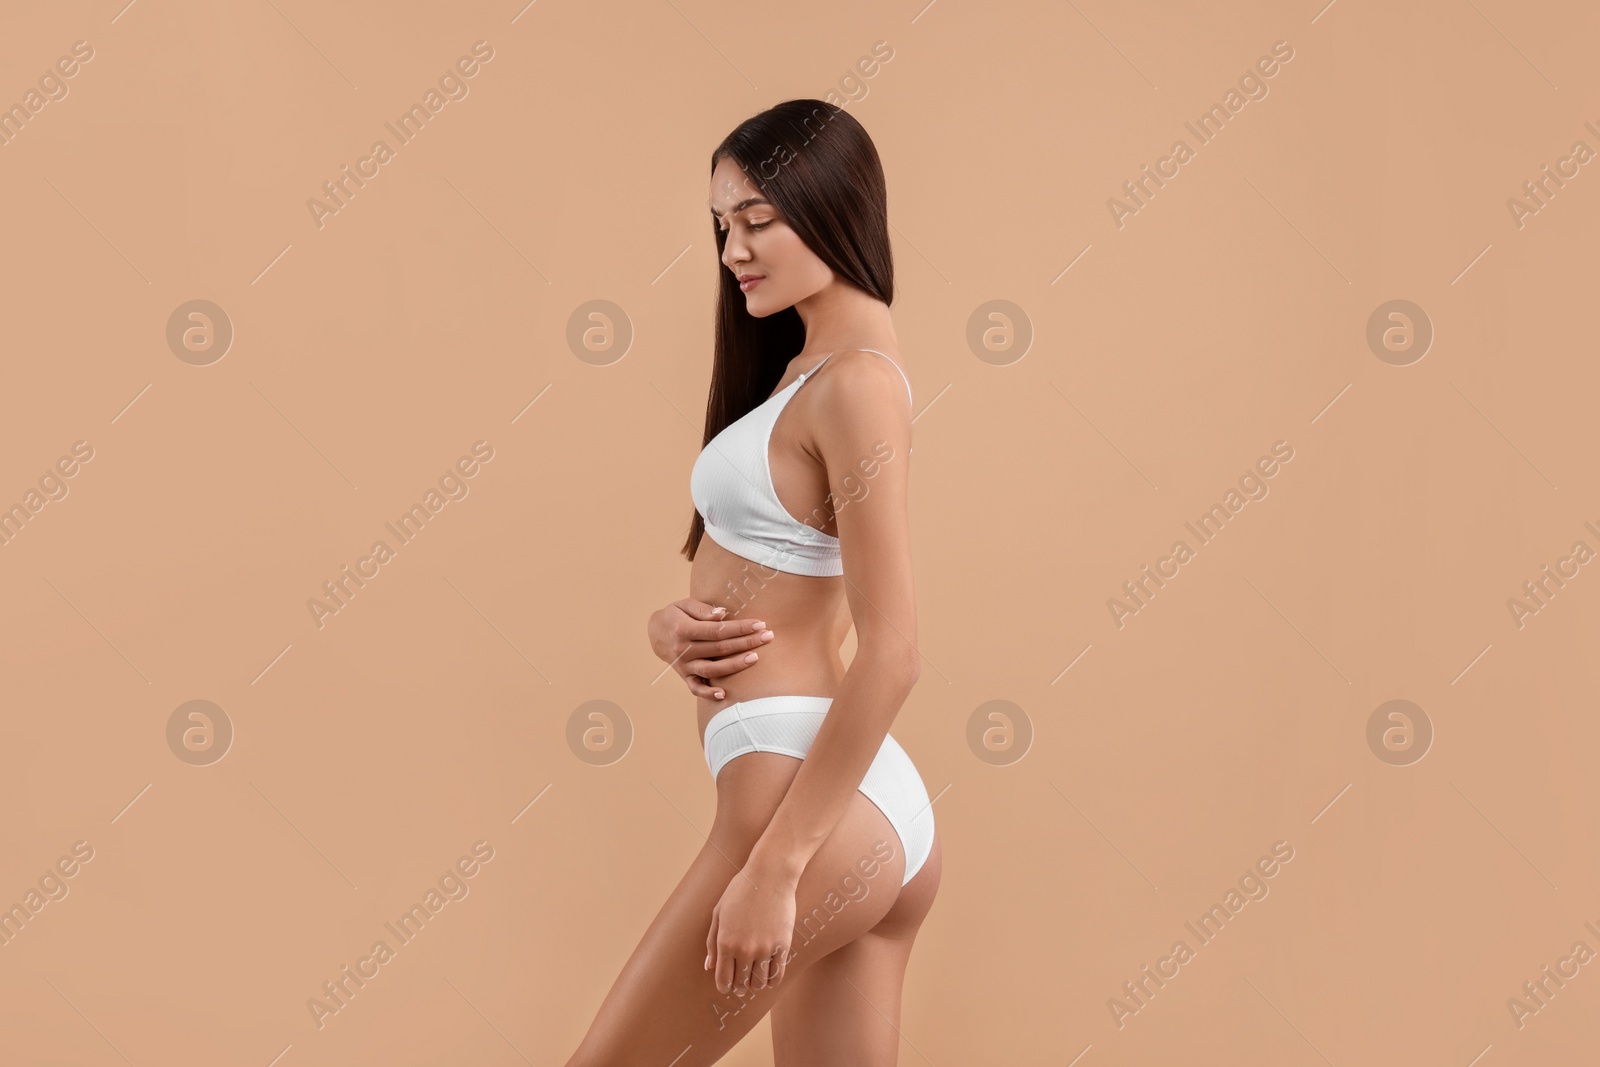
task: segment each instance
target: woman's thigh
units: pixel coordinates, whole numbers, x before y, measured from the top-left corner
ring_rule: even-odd
[[[797,926],[784,982],[740,996],[717,992],[712,973],[703,968],[711,911],[741,867],[784,796],[801,761],[772,753],[751,753],[729,762],[718,780],[718,815],[708,840],[648,928],[605,999],[569,1067],[668,1067],[713,1064],[770,1010],[794,979],[812,964],[876,926],[892,908],[899,894],[905,861],[899,838],[880,810],[860,792],[854,794],[844,816],[802,874],[796,896]]]

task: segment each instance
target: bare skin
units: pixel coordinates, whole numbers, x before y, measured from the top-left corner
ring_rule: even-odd
[[[919,671],[906,513],[910,420],[904,383],[875,348],[900,362],[886,305],[840,280],[794,235],[771,204],[734,208],[760,191],[726,158],[713,175],[711,208],[729,230],[722,261],[735,275],[761,274],[762,283],[746,293],[747,308],[760,317],[794,305],[807,326],[807,348],[790,362],[779,390],[832,354],[825,369],[796,392],[774,426],[768,454],[774,488],[785,509],[842,540],[845,575],[816,577],[766,569],[703,537],[691,567],[690,596],[656,611],[648,623],[651,646],[696,696],[699,737],[714,714],[733,703],[770,695],[822,695],[835,701],[806,761],[773,753],[749,753],[730,760],[716,780],[717,808],[710,836],[624,966],[568,1067],[685,1067],[716,1062],[770,1010],[777,1067],[836,1064],[889,1067],[897,1063],[901,989],[914,938],[937,893],[942,864],[940,839],[914,878],[902,887],[906,859],[899,836],[879,809],[855,788]],[[873,441],[892,452],[863,493],[854,464]],[[839,653],[853,622],[857,651],[847,670]]]

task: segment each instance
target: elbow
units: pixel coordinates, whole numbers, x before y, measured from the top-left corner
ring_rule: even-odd
[[[897,680],[908,694],[919,679],[921,670],[921,657],[914,648],[908,649],[903,645],[899,649],[858,650],[858,658],[869,665],[874,677]]]

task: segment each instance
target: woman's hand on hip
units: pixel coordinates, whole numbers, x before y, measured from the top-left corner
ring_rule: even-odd
[[[714,681],[743,670],[759,660],[759,654],[752,651],[775,637],[760,620],[725,620],[726,609],[691,598],[684,598],[668,605],[649,616],[647,631],[653,653],[674,668],[694,695],[711,699],[722,699],[725,693]]]

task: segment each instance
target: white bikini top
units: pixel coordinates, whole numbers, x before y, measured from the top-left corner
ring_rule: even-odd
[[[777,418],[797,390],[833,353],[828,354],[814,368],[722,430],[699,454],[691,471],[690,488],[694,504],[704,521],[705,533],[728,551],[774,570],[811,576],[840,576],[843,570],[839,539],[792,517],[777,497],[768,460],[769,441]],[[907,377],[908,398],[914,402]]]

